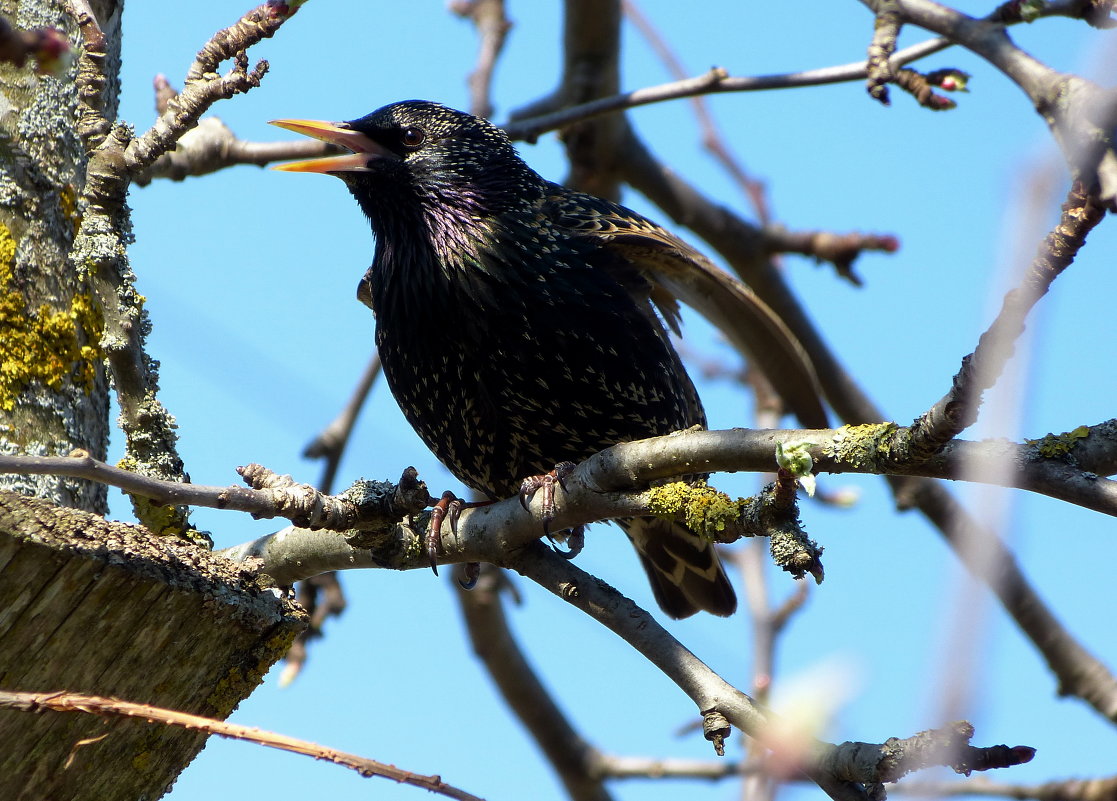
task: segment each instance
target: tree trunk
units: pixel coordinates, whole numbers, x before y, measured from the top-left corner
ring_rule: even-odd
[[[173,537],[157,538],[141,527],[105,521],[107,491],[91,482],[48,476],[0,476],[0,690],[37,692],[67,691],[112,697],[222,719],[259,684],[269,667],[284,654],[306,617],[241,567]],[[108,385],[101,342],[105,318],[92,287],[94,266],[72,254],[88,162],[75,129],[78,110],[74,63],[68,75],[37,77],[32,69],[0,64],[0,453],[63,455],[79,447],[104,460],[108,436]],[[205,743],[205,734],[134,719],[102,719],[89,714],[0,710],[0,797],[6,801],[134,801],[160,798]],[[82,41],[65,0],[0,0],[0,12],[18,28],[50,26],[66,31],[76,53]],[[104,117],[116,118],[122,0],[91,0],[105,41]]]
[[[103,460],[108,442],[108,384],[100,350],[102,316],[82,265],[71,262],[68,257],[80,217],[77,200],[82,194],[87,159],[74,129],[77,112],[76,62],[65,75],[39,77],[31,66],[0,65],[0,333],[0,453],[63,456],[78,447]],[[102,514],[107,510],[105,487],[59,476],[2,476],[0,486]],[[0,0],[0,12],[18,28],[54,27],[67,32],[74,53],[81,47],[76,23],[61,0]],[[106,37],[106,115],[115,116],[119,82],[120,13],[123,5],[117,0],[95,0],[94,6]]]
[[[269,667],[284,655],[306,616],[239,566],[197,547],[153,536],[141,528],[0,491],[0,687],[6,690],[49,692],[65,690],[112,697],[223,719],[260,683]],[[0,710],[0,797],[8,801],[131,801],[160,798],[206,742],[202,733],[131,719],[104,720],[87,714],[46,712],[39,714]]]

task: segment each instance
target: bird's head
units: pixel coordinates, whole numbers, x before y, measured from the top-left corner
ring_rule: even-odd
[[[346,148],[352,153],[279,165],[277,170],[331,174],[343,179],[378,230],[396,216],[410,211],[451,209],[469,215],[497,214],[524,202],[525,192],[541,179],[520,159],[504,132],[486,120],[432,102],[413,100],[391,104],[358,119],[339,123],[308,120],[275,120],[274,125]]]

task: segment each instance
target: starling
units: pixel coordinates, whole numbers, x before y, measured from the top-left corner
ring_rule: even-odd
[[[387,382],[404,415],[428,447],[459,480],[493,500],[517,494],[525,477],[548,472],[561,462],[577,462],[613,444],[665,434],[707,422],[696,391],[668,337],[664,322],[677,332],[679,310],[673,294],[684,294],[694,280],[689,269],[717,270],[698,253],[659,226],[617,204],[570,190],[542,178],[522,160],[503,131],[483,119],[427,101],[404,101],[345,123],[280,119],[275,125],[345,147],[351,154],[281,165],[278,169],[333,174],[343,180],[370,221],[375,238],[375,260],[359,286],[358,297],[376,313],[376,341]],[[660,607],[671,617],[684,618],[700,610],[729,616],[737,601],[712,545],[681,525],[651,517],[619,521],[638,551]]]

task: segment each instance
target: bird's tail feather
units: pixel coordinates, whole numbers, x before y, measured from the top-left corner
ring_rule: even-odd
[[[736,609],[736,596],[718,557],[713,544],[700,537],[682,524],[657,518],[646,517],[617,520],[637,550],[659,606],[671,617],[678,619],[689,617],[699,611],[706,611],[721,616],[730,616]]]

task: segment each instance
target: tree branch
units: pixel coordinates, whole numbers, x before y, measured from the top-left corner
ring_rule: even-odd
[[[1027,315],[1049,289],[1054,280],[1072,263],[1090,231],[1103,219],[1105,211],[1079,182],[1069,191],[1059,222],[1039,246],[1037,256],[1025,272],[1018,287],[1006,294],[1000,314],[982,335],[974,351],[962,359],[962,367],[954,377],[951,390],[912,424],[909,446],[917,459],[925,458],[938,450],[976,421],[985,391],[993,386],[1014,353],[1016,340],[1024,333]]]
[[[166,104],[166,108],[147,132],[130,143],[125,156],[129,171],[134,175],[144,171],[162,154],[173,149],[184,133],[194,127],[201,116],[216,102],[247,91],[259,84],[268,67],[267,61],[261,61],[250,71],[245,50],[253,45],[274,35],[286,20],[290,18],[306,0],[270,0],[246,13],[237,23],[216,33],[201,49],[188,71],[182,91]],[[234,67],[224,76],[217,75],[216,69],[223,61],[234,60]]]
[[[760,91],[816,86],[865,80],[869,74],[865,60],[798,72],[749,77],[732,77],[716,69],[701,76],[618,94],[569,107],[556,108],[553,102],[535,104],[513,115],[510,122],[502,126],[512,138],[533,142],[542,134],[594,116],[663,101],[714,93]],[[894,67],[902,66],[953,46],[957,43],[946,35],[895,51],[888,62]],[[1038,16],[1079,16],[1082,3],[1078,0],[1057,0],[1046,4]],[[1021,22],[1017,19],[1003,20],[1001,24]]]
[[[63,691],[47,693],[0,691],[0,707],[40,714],[45,712],[90,714],[108,718],[125,717],[201,731],[227,738],[242,740],[331,762],[356,771],[364,777],[377,776],[420,788],[461,801],[483,801],[478,797],[443,782],[440,776],[429,776],[402,770],[391,765],[284,735],[191,714],[110,698]],[[87,742],[75,743],[75,751]]]
[[[612,797],[603,784],[603,774],[599,765],[600,752],[580,735],[543,683],[520,648],[506,618],[500,592],[511,592],[506,574],[497,568],[485,567],[473,588],[467,591],[456,581],[456,593],[475,654],[482,661],[507,704],[534,739],[560,778],[573,801],[609,801]]]
[[[449,6],[452,12],[471,21],[479,34],[480,43],[476,66],[467,79],[470,92],[470,113],[487,118],[494,114],[491,96],[491,86],[496,63],[503,49],[506,37],[512,26],[506,15],[504,0],[453,0]]]
[[[649,493],[632,491],[652,483],[704,472],[772,472],[776,446],[805,449],[812,456],[815,472],[880,474],[977,481],[1030,490],[1111,515],[1117,515],[1117,483],[1075,465],[1080,452],[1092,472],[1117,473],[1117,420],[1063,435],[1018,445],[1001,441],[971,442],[953,440],[935,457],[916,463],[896,463],[880,451],[880,442],[895,439],[903,430],[891,424],[811,431],[734,429],[719,431],[692,430],[611,447],[583,462],[567,482],[568,492],[562,494],[553,528],[557,530],[598,520],[649,513]],[[330,496],[254,465],[239,469],[256,488],[210,486],[164,481],[116,468],[78,452],[68,457],[0,456],[0,473],[44,473],[86,478],[147,497],[160,504],[183,504],[247,512],[258,518],[285,517],[304,526],[342,531],[352,529],[383,530],[408,514],[415,514],[429,498],[426,487],[409,472],[399,486],[385,482],[360,482],[340,495]],[[508,527],[517,543],[537,538],[542,522],[524,514],[516,498],[505,502],[461,513],[459,532],[473,530],[469,520],[488,518],[490,525]],[[472,558],[447,559],[446,562],[495,560],[472,549]]]
[[[1027,746],[978,748],[968,745],[974,729],[964,722],[943,729],[923,732],[903,740],[892,738],[882,745],[848,742],[834,746],[797,731],[795,725],[760,710],[749,696],[732,687],[661,627],[652,616],[614,589],[537,542],[510,555],[506,564],[588,615],[626,641],[684,691],[707,721],[718,715],[771,751],[789,774],[804,772],[834,799],[866,799],[874,796],[865,786],[895,781],[905,774],[935,764],[948,765],[958,772],[1004,767],[1030,761],[1035,751]],[[728,736],[726,730],[712,737]]]
[[[1117,123],[1117,90],[1102,88],[1083,78],[1058,72],[1039,61],[1013,43],[1003,24],[1004,16],[982,19],[973,18],[930,0],[888,0],[903,24],[913,24],[941,35],[987,60],[1021,88],[1049,126],[1073,174],[1090,189],[1097,183],[1100,200],[1109,208],[1117,208],[1117,153],[1114,149],[1113,131]],[[881,0],[861,0],[875,11],[881,6]],[[1071,16],[1081,16],[1082,3],[1074,3]]]

